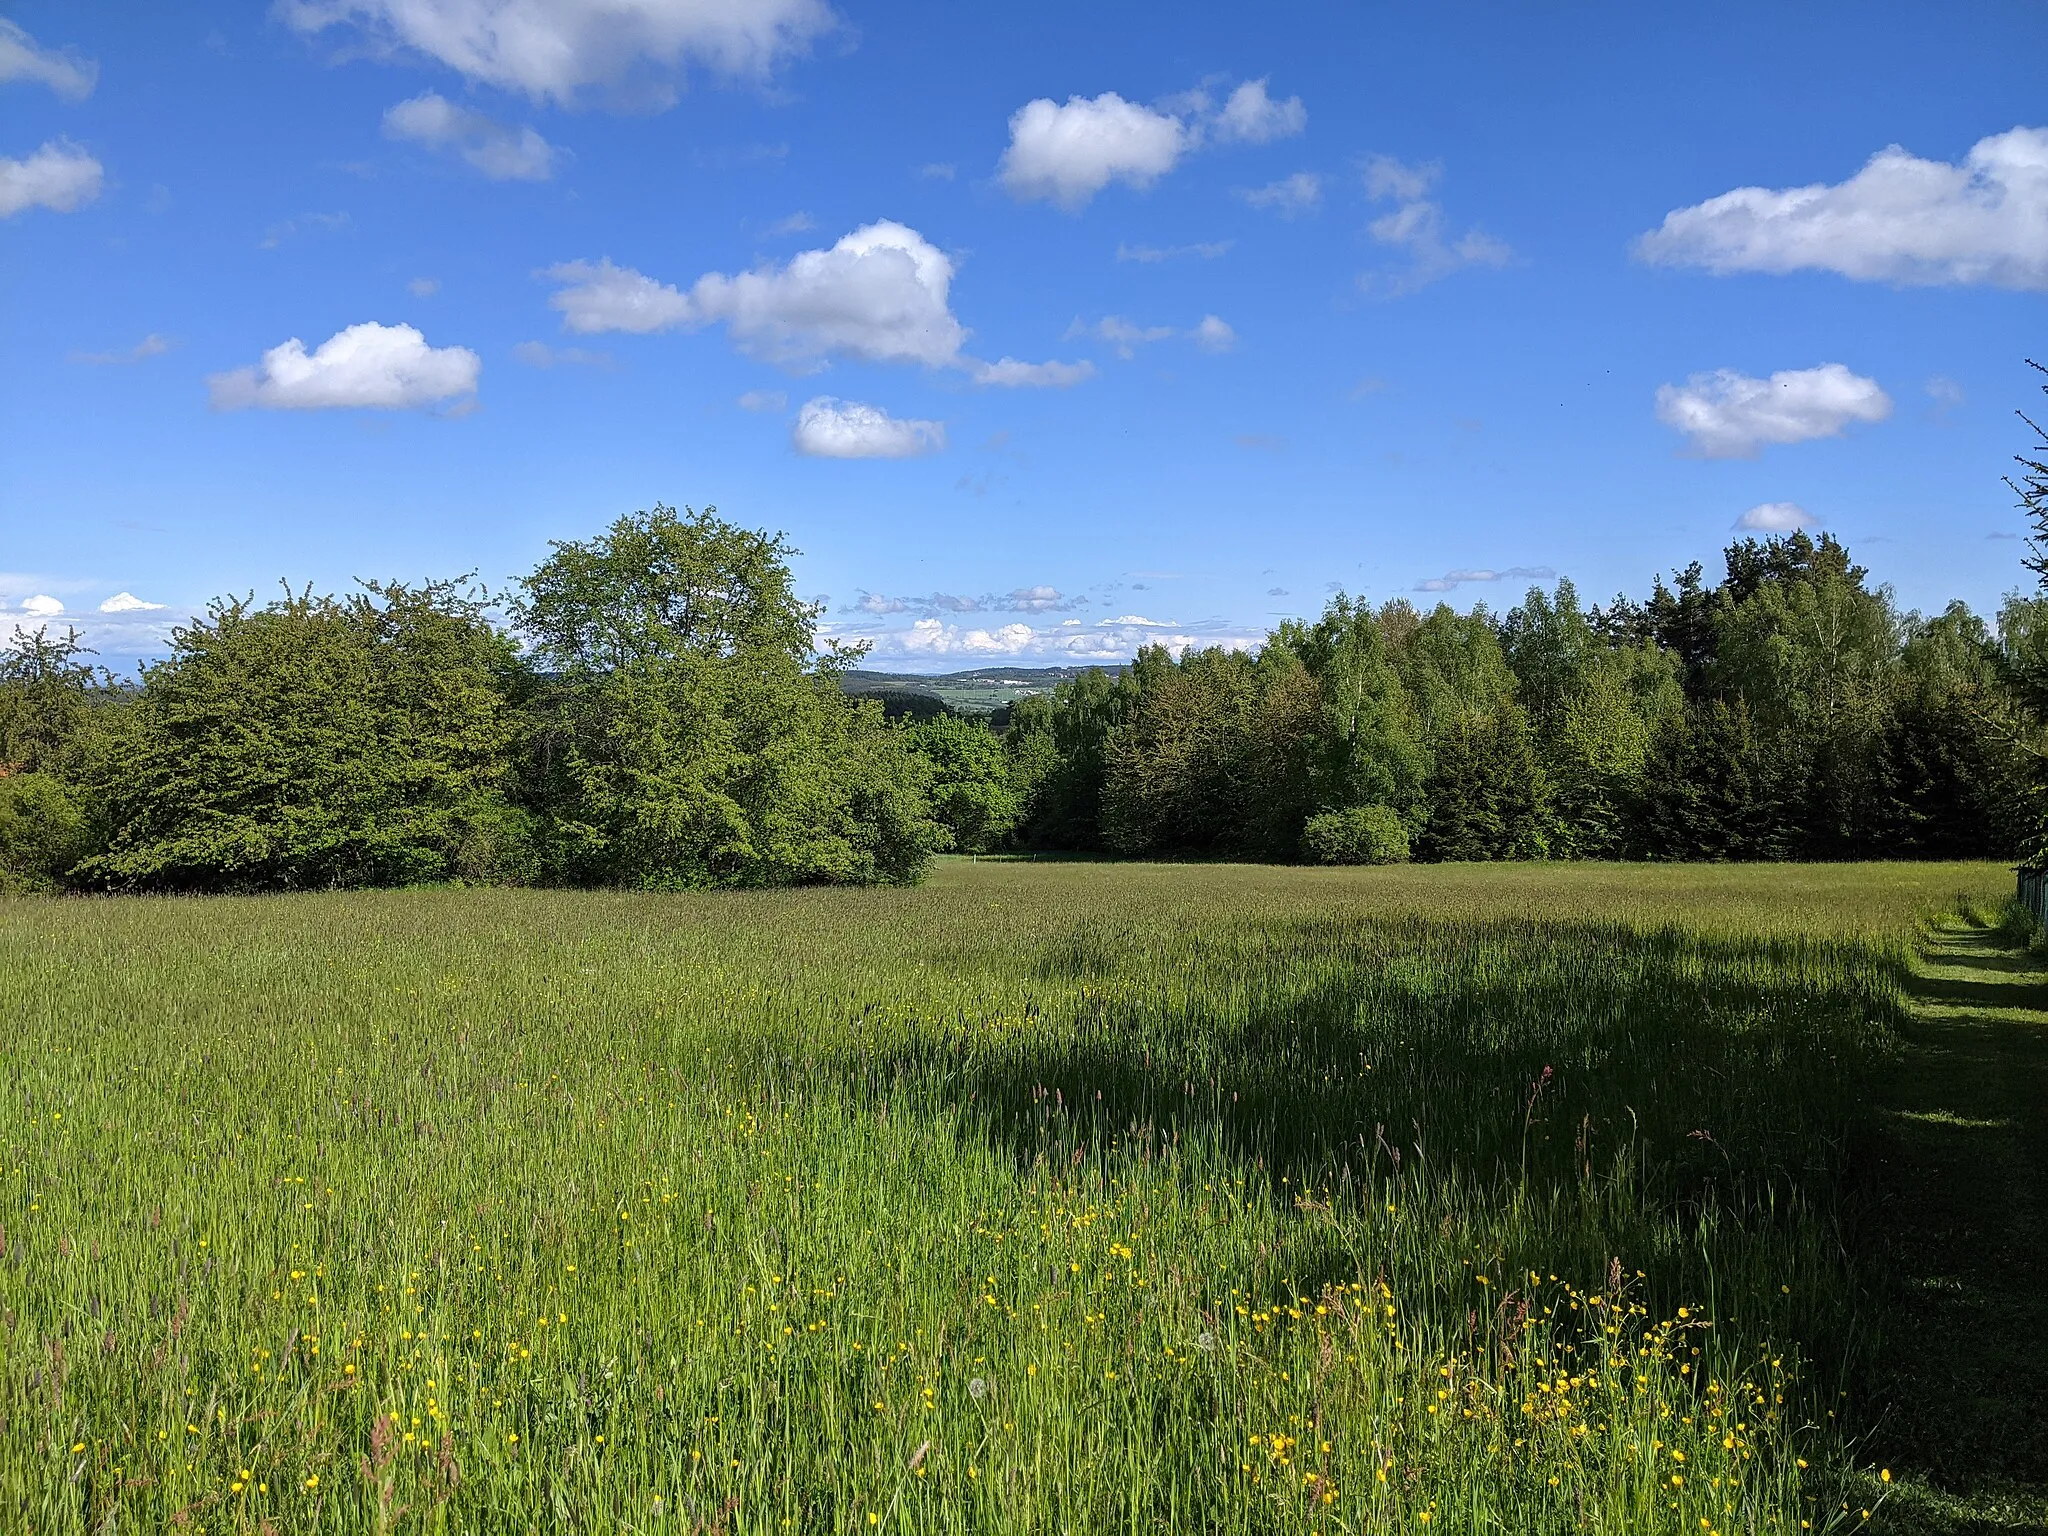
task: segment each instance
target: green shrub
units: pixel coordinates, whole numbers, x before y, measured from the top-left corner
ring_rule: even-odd
[[[1326,864],[1380,864],[1406,862],[1410,853],[1409,831],[1399,815],[1390,807],[1374,804],[1321,813],[1308,819],[1301,838],[1303,853],[1310,861]]]
[[[77,868],[74,882],[121,889],[243,890],[402,885],[459,879],[497,882],[531,875],[512,795],[522,724],[515,698],[523,682],[515,648],[488,620],[481,599],[450,582],[372,583],[347,600],[294,593],[261,609],[246,601],[224,602],[174,633],[170,658],[149,668],[94,783],[114,829],[106,849]]]
[[[46,773],[26,772],[0,777],[0,890],[47,890],[91,851],[94,828],[81,798],[60,780]]]

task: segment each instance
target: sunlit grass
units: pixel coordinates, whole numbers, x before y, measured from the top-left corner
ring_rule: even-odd
[[[1857,1285],[1841,1241],[1863,1076],[1887,1058],[1912,924],[1955,899],[1992,900],[2004,872],[1983,866],[1302,870],[949,862],[927,888],[690,897],[444,890],[243,900],[0,903],[6,1185],[0,1188],[0,1522],[36,1530],[277,1530],[1788,1531],[1856,1522],[1883,1485],[1845,1449],[1836,1418],[1857,1378]]]

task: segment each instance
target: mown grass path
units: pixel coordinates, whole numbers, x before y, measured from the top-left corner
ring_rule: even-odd
[[[1954,1533],[2048,1532],[2048,967],[1987,929],[1950,925],[1931,932],[1910,986],[1911,1006],[1904,1055],[1884,1083],[1884,1125],[1875,1172],[1885,1197],[1875,1233],[1888,1275],[1880,1393],[1885,1409],[1870,1450],[1905,1479],[1884,1513],[1890,1530]]]

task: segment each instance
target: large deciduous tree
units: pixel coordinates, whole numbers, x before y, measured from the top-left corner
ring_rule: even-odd
[[[544,677],[536,714],[537,801],[545,815],[547,860],[555,877],[578,883],[659,887],[913,880],[944,837],[925,805],[917,764],[876,703],[846,698],[837,675],[853,654],[813,647],[818,608],[795,597],[787,542],[702,513],[659,507],[619,519],[595,539],[561,543],[522,584],[512,615]]]

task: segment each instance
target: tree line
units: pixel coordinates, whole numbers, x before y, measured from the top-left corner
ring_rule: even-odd
[[[1537,859],[1703,860],[2038,857],[2048,828],[2048,598],[2011,596],[1990,624],[1957,602],[1931,618],[1903,611],[1833,537],[1801,534],[1731,544],[1716,583],[1697,562],[1648,594],[1585,608],[1569,580],[1501,614],[1333,598],[1317,621],[1285,621],[1254,649],[1143,650],[1119,675],[1097,669],[992,716],[895,717],[841,685],[862,649],[817,643],[820,608],[795,597],[787,541],[701,513],[656,506],[584,542],[562,542],[501,600],[465,582],[365,582],[354,594],[223,600],[173,634],[169,655],[124,682],[95,667],[74,636],[18,630],[0,655],[0,888],[231,891],[451,882],[662,888],[916,881],[934,853],[1014,850],[1339,863]],[[2029,563],[2048,584],[2048,466],[2024,457],[2017,488],[2041,535]]]
[[[905,727],[933,765],[936,810],[959,846],[1344,863],[1406,860],[2003,858],[2030,851],[2040,822],[2041,722],[2027,683],[2048,656],[2048,601],[2012,597],[1990,625],[1957,602],[1932,618],[1902,612],[1834,538],[1799,534],[1730,545],[1718,583],[1696,563],[1643,598],[1585,608],[1569,580],[1501,614],[1334,598],[1317,622],[1283,622],[1257,649],[1145,650],[1119,678],[1095,672],[1012,706],[1000,735],[973,719],[938,719]]]
[[[813,645],[819,609],[794,596],[786,542],[701,513],[661,507],[618,520],[597,539],[563,543],[499,605],[464,582],[369,582],[345,598],[292,590],[268,604],[226,599],[174,633],[168,657],[122,684],[93,667],[74,637],[18,632],[0,661],[0,875],[13,887],[209,891],[325,888],[451,881],[653,888],[915,881],[949,836],[932,815],[923,760],[877,705],[847,698],[837,676],[856,654]]]

